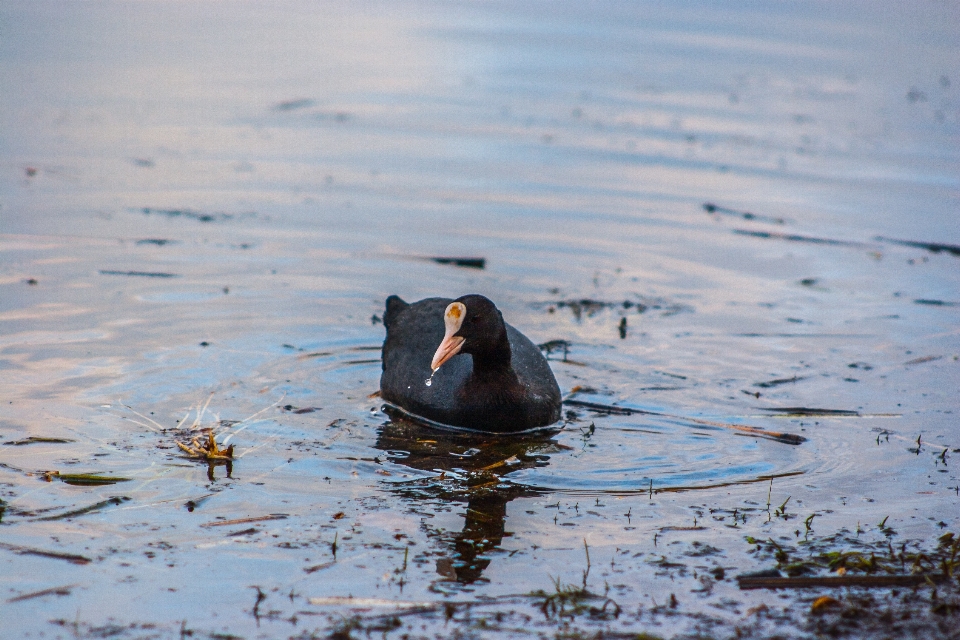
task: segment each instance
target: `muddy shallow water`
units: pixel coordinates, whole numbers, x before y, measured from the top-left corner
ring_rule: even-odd
[[[9,637],[301,637],[374,633],[410,637],[647,633],[663,637],[876,632],[810,612],[815,597],[898,599],[889,588],[740,589],[739,574],[788,567],[757,539],[788,547],[794,560],[827,548],[932,549],[945,532],[959,533],[960,261],[960,19],[955,8],[930,3],[909,11],[894,3],[742,5],[579,4],[297,3],[137,3],[7,3],[0,12],[0,354],[0,618]],[[494,299],[508,321],[544,345],[567,402],[562,430],[536,437],[499,440],[431,431],[384,414],[377,398],[384,298],[456,297],[472,291]],[[955,581],[937,591],[912,591],[910,634],[935,637],[957,627],[957,610],[928,605],[957,592]],[[177,448],[209,433],[235,449],[232,463],[207,466]],[[600,597],[562,599],[576,586]],[[435,257],[482,258],[459,265]]]

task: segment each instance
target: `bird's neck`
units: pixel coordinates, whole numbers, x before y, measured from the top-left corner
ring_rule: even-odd
[[[511,351],[505,328],[497,339],[489,344],[485,349],[471,352],[473,360],[473,374],[475,378],[484,379],[507,376],[516,377],[511,364]]]
[[[505,406],[515,406],[522,401],[525,391],[508,359],[498,358],[478,358],[474,353],[473,370],[462,390],[463,395],[468,402],[481,401],[478,410],[488,411]]]

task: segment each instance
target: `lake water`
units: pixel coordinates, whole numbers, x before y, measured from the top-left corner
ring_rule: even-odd
[[[356,625],[395,636],[449,637],[450,625],[475,637],[552,635],[575,623],[592,632],[760,634],[780,627],[802,633],[813,592],[740,591],[733,575],[771,568],[745,538],[789,542],[861,531],[863,539],[921,544],[960,527],[957,412],[960,390],[960,11],[948,3],[649,3],[345,3],[9,2],[0,9],[0,615],[9,637],[309,637]],[[568,402],[562,431],[540,437],[499,441],[433,432],[386,416],[377,397],[384,299],[475,294],[486,294],[535,343],[555,342],[548,357]],[[580,582],[624,611],[558,620],[526,595]],[[210,431],[236,451],[231,468],[192,461],[176,446]],[[435,257],[484,258],[483,268],[436,262]],[[388,629],[370,625],[397,611],[411,612]],[[510,620],[474,624],[469,611]]]

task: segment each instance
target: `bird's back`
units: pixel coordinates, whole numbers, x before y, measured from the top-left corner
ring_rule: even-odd
[[[444,335],[443,313],[452,299],[430,298],[408,305],[394,295],[388,301],[384,321],[387,333],[382,352],[381,396],[387,401],[417,415],[446,424],[476,428],[486,410],[499,401],[494,393],[478,397],[464,397],[464,390],[473,372],[473,360],[470,354],[461,353],[450,359],[431,377],[431,360]],[[507,335],[511,350],[511,363],[521,386],[526,392],[521,402],[514,401],[507,414],[515,416],[516,425],[485,425],[496,431],[519,431],[551,424],[560,418],[560,391],[549,365],[535,344],[510,325],[506,323]]]

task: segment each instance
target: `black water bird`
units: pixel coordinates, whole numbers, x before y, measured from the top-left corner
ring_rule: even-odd
[[[388,297],[383,321],[387,331],[382,351],[381,398],[411,414],[444,425],[491,433],[517,433],[549,426],[560,420],[561,398],[559,387],[549,365],[537,346],[503,319],[501,313],[489,299],[479,295],[467,295],[457,299],[431,298],[410,304],[395,296]]]

